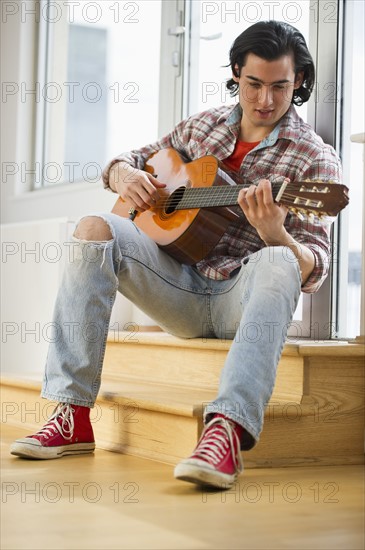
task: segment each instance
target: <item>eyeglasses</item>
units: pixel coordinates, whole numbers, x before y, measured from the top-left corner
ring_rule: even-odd
[[[282,95],[286,100],[291,101],[292,99],[294,82],[273,83],[253,82],[246,82],[243,86],[241,92],[248,101],[257,101],[262,95],[264,91],[264,88],[268,88],[270,91],[270,95],[277,97]]]

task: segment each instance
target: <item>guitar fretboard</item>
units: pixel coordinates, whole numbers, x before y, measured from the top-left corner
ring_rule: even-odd
[[[232,206],[237,204],[238,195],[241,190],[249,187],[249,185],[229,185],[225,186],[202,187],[192,188],[187,188],[179,190],[172,194],[169,201],[169,207],[178,210],[193,208],[203,208],[227,206]],[[272,185],[273,197],[277,196],[282,184],[280,183],[274,183]]]

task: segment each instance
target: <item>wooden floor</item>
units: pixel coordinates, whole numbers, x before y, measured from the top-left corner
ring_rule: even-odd
[[[3,424],[1,444],[1,486],[2,490],[1,537],[1,550],[20,549],[50,549],[54,550],[79,549],[251,549],[338,549],[355,550],[364,548],[364,472],[362,466],[323,466],[274,469],[251,469],[243,473],[233,489],[225,493],[203,491],[192,485],[174,480],[171,466],[129,456],[98,450],[93,455],[46,461],[29,461],[9,455],[9,444],[15,438],[27,434]]]

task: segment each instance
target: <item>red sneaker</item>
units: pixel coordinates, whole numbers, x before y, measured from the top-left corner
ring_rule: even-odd
[[[240,443],[239,438],[235,430],[234,423],[227,418],[219,417],[214,417],[206,426],[196,448],[190,457],[181,461],[175,468],[174,474],[175,478],[198,484],[208,485],[223,489],[227,489],[232,487],[237,478],[238,474],[243,471],[243,463],[240,448]]]
[[[83,407],[66,403],[60,403],[56,408],[44,427],[37,433],[15,441],[11,446],[11,454],[25,458],[48,459],[60,458],[65,455],[82,454],[93,452],[95,448],[93,431],[89,417],[90,409],[86,407]]]

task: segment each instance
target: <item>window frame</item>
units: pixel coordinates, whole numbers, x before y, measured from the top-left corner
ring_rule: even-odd
[[[340,79],[339,65],[342,29],[341,18],[343,0],[339,0],[325,3],[317,0],[310,5],[314,8],[315,17],[310,20],[310,47],[316,69],[316,78],[317,86],[308,105],[308,121],[325,142],[333,146],[337,151],[339,150],[338,135],[339,114],[338,109],[338,94]],[[328,277],[318,292],[312,295],[305,295],[303,301],[303,311],[309,319],[309,328],[308,337],[313,340],[329,340],[337,338],[337,330],[338,324],[336,299],[338,287],[338,260],[340,247],[339,238],[339,229],[342,219],[341,213],[333,224],[331,233],[332,253]],[[332,20],[328,9],[330,5],[336,6],[336,21]],[[333,100],[327,100],[330,96],[328,90],[332,88],[334,92]]]

